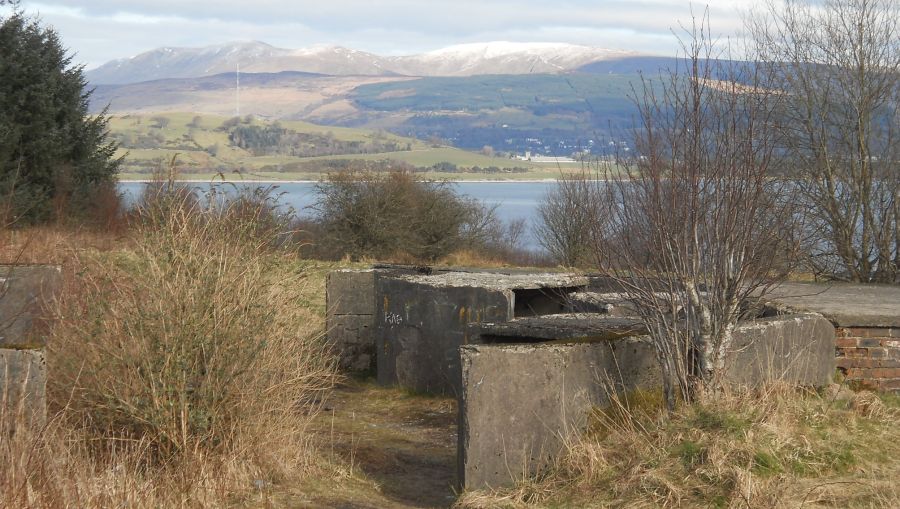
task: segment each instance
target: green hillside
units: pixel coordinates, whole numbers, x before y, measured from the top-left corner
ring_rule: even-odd
[[[152,115],[125,115],[112,117],[110,124],[111,137],[121,143],[120,154],[125,156],[122,179],[147,179],[159,165],[175,156],[184,175],[195,178],[210,178],[219,173],[229,175],[238,172],[250,177],[278,180],[317,179],[326,172],[346,167],[381,169],[406,165],[407,169],[422,171],[426,177],[444,176],[456,179],[475,178],[553,178],[558,168],[435,145],[381,131],[325,126],[296,121],[271,121],[250,117],[234,118],[188,113],[164,113]]]
[[[637,113],[632,99],[633,86],[640,86],[638,74],[572,74],[498,75],[459,77],[430,77],[409,81],[368,84],[357,87],[353,93],[354,104],[365,111],[381,112],[400,121],[388,127],[395,132],[423,139],[434,136],[446,140],[458,147],[477,150],[486,144],[502,152],[547,154],[565,156],[584,150],[602,153],[609,141],[625,139]],[[370,122],[364,125],[379,127],[378,122]]]

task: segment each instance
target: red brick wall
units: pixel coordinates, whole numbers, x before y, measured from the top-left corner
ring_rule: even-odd
[[[900,328],[868,327],[837,327],[837,367],[844,372],[848,381],[873,389],[887,391],[900,391]]]

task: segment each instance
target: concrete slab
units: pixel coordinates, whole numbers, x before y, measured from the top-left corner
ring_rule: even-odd
[[[900,285],[853,284],[845,283],[800,283],[788,282],[775,287],[767,299],[774,303],[794,310],[818,313],[824,316],[836,326],[847,327],[900,327]]]
[[[507,322],[493,323],[475,323],[469,325],[470,339],[478,343],[513,343],[590,341],[609,340],[646,334],[646,329],[640,319],[632,317],[612,317],[608,315],[595,313],[568,313],[532,317],[516,318]]]
[[[43,265],[25,266],[0,265],[0,348],[12,348],[19,349],[44,347],[47,339],[42,333],[46,326],[45,305],[57,295],[62,286],[62,275],[60,267]]]

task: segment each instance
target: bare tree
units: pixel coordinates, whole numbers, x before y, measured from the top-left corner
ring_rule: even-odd
[[[900,3],[895,0],[827,0],[823,2],[767,0],[767,12],[752,15],[748,24],[755,40],[757,58],[772,68],[767,86],[780,92],[783,99],[780,123],[788,170],[797,177],[797,191],[815,217],[819,236],[811,257],[814,269],[832,277],[863,282],[895,282],[898,276],[900,197],[900,23]]]
[[[635,133],[635,156],[619,169],[625,176],[601,185],[608,199],[605,211],[607,228],[596,250],[605,269],[617,281],[646,324],[663,372],[667,404],[672,408],[679,397],[689,401],[701,394],[720,390],[736,324],[790,267],[778,264],[794,248],[789,225],[795,215],[782,195],[783,185],[769,175],[775,145],[770,124],[773,112],[772,94],[764,88],[754,66],[740,66],[729,60],[716,61],[716,42],[710,39],[707,17],[695,22],[682,46],[686,54],[675,69],[661,75],[658,82],[646,79],[636,93],[640,124]]]
[[[547,192],[538,207],[538,221],[534,227],[535,236],[540,244],[552,257],[558,263],[567,267],[579,267],[590,263],[594,257],[592,249],[595,245],[592,241],[592,237],[601,227],[602,213],[602,197],[588,168],[579,173],[571,174],[562,174],[557,180],[557,185]]]

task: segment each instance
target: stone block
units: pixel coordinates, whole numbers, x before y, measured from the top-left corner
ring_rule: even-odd
[[[61,269],[56,266],[18,266],[2,265],[0,269],[0,348],[40,348],[46,344],[46,338],[43,333],[46,326],[46,305],[56,297],[62,286],[62,278]]]
[[[46,380],[47,374],[44,350],[24,350],[0,349],[0,416],[3,425],[12,427],[11,431],[23,428],[33,429],[42,427],[46,421]]]

